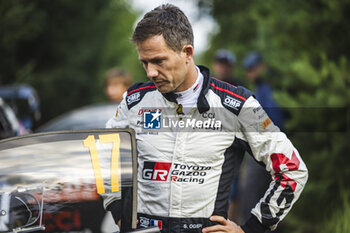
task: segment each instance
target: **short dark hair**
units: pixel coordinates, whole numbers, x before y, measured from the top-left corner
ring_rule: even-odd
[[[136,43],[138,42],[142,42],[153,36],[159,35],[163,35],[163,36],[168,47],[177,52],[181,51],[184,45],[189,44],[193,46],[193,32],[192,27],[188,19],[184,13],[177,7],[171,4],[165,4],[160,6],[145,14],[143,18],[137,25],[132,36],[131,40]]]

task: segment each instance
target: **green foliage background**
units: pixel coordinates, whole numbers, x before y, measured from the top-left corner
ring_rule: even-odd
[[[249,50],[261,51],[271,71],[270,81],[274,87],[276,99],[288,112],[286,131],[307,164],[310,174],[308,183],[300,199],[284,222],[284,232],[305,233],[350,232],[350,165],[349,120],[350,90],[350,0],[289,1],[281,0],[254,1],[249,0],[196,0],[202,12],[209,12],[217,22],[218,28],[211,36],[209,48],[196,62],[210,66],[214,52],[217,48],[227,48],[235,52],[238,58],[237,73],[244,82],[244,72],[240,63]],[[135,47],[129,41],[138,13],[133,11],[127,0],[95,0],[83,1],[61,0],[1,0],[0,5],[0,85],[16,83],[27,83],[36,88],[40,96],[44,122],[59,114],[80,106],[105,100],[103,89],[103,76],[105,71],[112,66],[119,66],[129,70],[137,82],[146,77],[138,61]],[[325,111],[308,111],[317,106],[330,111],[337,107],[345,109],[346,113],[335,119]]]
[[[286,129],[288,135],[298,149],[307,165],[310,174],[308,183],[301,197],[283,223],[283,232],[344,232],[350,232],[349,222],[350,162],[349,126],[350,86],[350,1],[346,0],[296,1],[273,0],[263,1],[235,0],[231,1],[217,0],[199,0],[198,5],[207,11],[209,10],[218,24],[218,33],[212,36],[210,49],[202,56],[202,63],[210,64],[214,51],[219,48],[227,48],[236,53],[238,60],[237,72],[239,77],[244,77],[244,72],[240,63],[246,53],[252,50],[257,50],[261,52],[271,71],[270,81],[274,87],[276,99],[281,106],[285,107],[288,114]],[[341,115],[334,116],[334,109],[342,108]]]
[[[138,64],[135,47],[129,42],[135,20],[138,14],[131,9],[126,0],[92,0],[86,1],[56,0],[52,1],[40,0],[31,1],[23,0],[1,0],[0,5],[0,52],[1,56],[0,69],[0,85],[16,83],[27,83],[31,85],[38,91],[41,102],[41,109],[44,122],[59,114],[83,105],[105,100],[103,88],[104,71],[114,66],[119,66],[129,70],[135,78],[143,76],[142,69]]]

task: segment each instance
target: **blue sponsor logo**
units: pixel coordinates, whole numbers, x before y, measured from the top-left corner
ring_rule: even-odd
[[[143,128],[146,129],[160,129],[161,127],[161,113],[158,109],[157,111],[144,112],[143,115]]]

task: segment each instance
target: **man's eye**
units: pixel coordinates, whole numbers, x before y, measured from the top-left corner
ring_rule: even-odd
[[[159,59],[155,60],[154,59],[153,63],[159,65],[161,65],[163,61],[164,60],[159,60],[161,59],[157,60]]]

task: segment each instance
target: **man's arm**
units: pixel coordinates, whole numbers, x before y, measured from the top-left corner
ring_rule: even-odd
[[[254,232],[263,232],[269,228],[272,230],[276,228],[277,224],[284,218],[300,195],[306,183],[308,176],[307,169],[299,154],[285,134],[276,127],[255,98],[251,95],[244,104],[238,117],[240,130],[242,139],[247,142],[251,153],[255,160],[265,165],[266,169],[271,175],[273,180],[270,185],[264,196],[251,212],[252,214],[250,218],[241,228],[247,233]],[[255,179],[258,177],[252,177]]]

